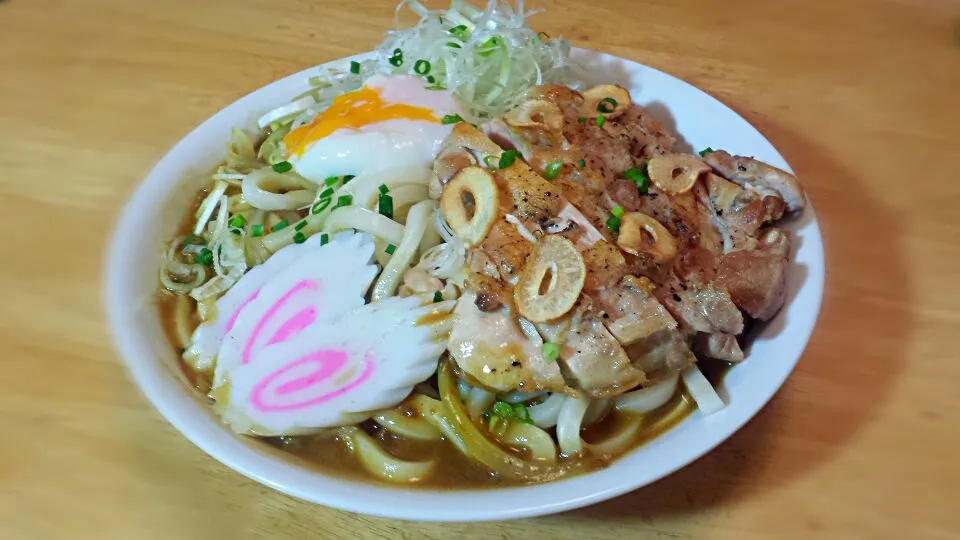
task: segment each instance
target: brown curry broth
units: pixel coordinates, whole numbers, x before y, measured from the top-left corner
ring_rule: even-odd
[[[426,488],[491,488],[525,483],[525,481],[499,477],[484,466],[464,456],[451,444],[445,441],[425,442],[400,437],[372,422],[365,422],[361,426],[382,444],[387,451],[398,458],[416,461],[434,460],[437,464],[430,477],[418,486]],[[392,485],[369,474],[342,443],[329,433],[311,436],[265,438],[265,443],[296,456],[307,465],[323,472],[356,480]],[[669,403],[645,417],[643,424],[627,453],[653,440],[685,419],[695,408],[692,399],[683,391],[679,391]],[[586,441],[595,442],[609,436],[631,419],[631,415],[613,412],[599,422],[584,429],[583,436]],[[176,343],[173,319],[177,299],[169,293],[158,293],[157,300],[167,337],[172,346]],[[197,390],[205,395],[209,389],[209,375],[195,372],[180,359],[181,366],[186,377]],[[730,365],[720,362],[701,361],[699,365],[709,380],[716,385]],[[593,461],[596,469],[602,468],[620,456],[616,455],[585,458]],[[572,463],[572,458],[561,457],[559,463],[562,472],[564,463]]]
[[[360,426],[382,443],[385,450],[399,458],[414,461],[434,460],[436,465],[430,476],[418,487],[455,489],[472,488],[488,488],[524,484],[523,480],[500,477],[484,466],[464,456],[451,444],[444,440],[433,442],[418,441],[400,437],[369,420]],[[387,485],[395,485],[371,475],[350,453],[345,444],[329,433],[309,436],[264,438],[265,443],[296,456],[307,465],[326,473],[357,480]],[[626,454],[651,441],[685,419],[696,408],[692,399],[684,390],[680,391],[664,406],[645,416],[643,424]],[[175,314],[177,298],[164,290],[156,294],[156,301],[168,342],[177,350],[180,367],[191,385],[204,395],[209,391],[211,380],[210,374],[196,372],[181,359],[183,350],[176,345]],[[585,441],[594,442],[608,437],[631,419],[632,415],[614,411],[600,421],[582,430]],[[559,461],[561,472],[557,478],[571,474],[564,464],[572,464],[577,459],[586,459],[592,462],[588,470],[601,469],[623,454],[611,456],[592,456],[584,458],[561,457]],[[731,365],[727,363],[705,359],[697,363],[715,388]],[[192,212],[184,217],[178,234],[188,234]],[[191,309],[191,325],[199,324],[195,310]],[[444,318],[444,313],[424,316]],[[200,193],[196,205],[203,199]],[[416,321],[424,325],[430,321]]]

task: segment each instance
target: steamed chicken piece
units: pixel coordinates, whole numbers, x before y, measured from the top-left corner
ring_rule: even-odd
[[[489,313],[482,312],[475,306],[476,296],[472,293],[465,293],[458,302],[454,312],[454,320],[447,347],[451,356],[462,370],[481,385],[494,391],[505,392],[514,390],[531,391],[543,390],[560,391],[564,389],[565,383],[557,363],[548,361],[543,357],[542,346],[543,342],[535,332],[524,332],[515,316],[505,310]]]

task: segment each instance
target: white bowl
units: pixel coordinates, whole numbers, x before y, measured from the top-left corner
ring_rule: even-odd
[[[163,416],[197,446],[229,467],[267,486],[308,501],[355,512],[410,520],[467,521],[517,518],[553,513],[595,503],[644,486],[690,463],[728,438],[765,405],[794,368],[812,332],[822,298],[824,267],[821,237],[812,206],[785,225],[795,234],[794,250],[788,282],[788,303],[778,316],[761,331],[750,348],[747,359],[726,375],[720,390],[728,407],[708,418],[695,413],[662,436],[620,458],[606,469],[551,483],[523,487],[459,491],[393,488],[353,481],[317,472],[298,460],[253,439],[235,436],[218,421],[203,397],[189,387],[177,366],[175,353],[164,335],[153,298],[158,282],[158,245],[173,232],[198,187],[185,178],[213,167],[221,158],[232,126],[253,126],[256,117],[306,89],[308,76],[318,72],[315,67],[275,82],[238,100],[201,124],[170,150],[148,174],[121,214],[108,256],[105,285],[109,318],[119,351],[141,389]],[[647,106],[695,150],[710,146],[756,157],[789,171],[784,159],[762,135],[740,116],[707,94],[667,74],[627,60],[578,49],[573,53],[589,83],[616,82],[630,88],[635,102]],[[345,66],[350,58],[333,63]]]

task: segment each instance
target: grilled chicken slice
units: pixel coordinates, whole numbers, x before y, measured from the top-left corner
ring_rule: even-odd
[[[502,152],[500,148],[474,126],[461,121],[455,125],[448,136],[444,141],[433,164],[433,174],[428,186],[430,196],[435,199],[439,198],[443,187],[455,174],[464,168],[484,163],[486,158],[499,158]]]
[[[522,161],[518,160],[507,168],[498,172],[497,177],[504,187],[510,198],[504,200],[513,205],[504,209],[522,220],[529,220],[534,223],[539,223],[557,215],[562,205],[560,190],[545,179]]]
[[[720,262],[717,277],[718,284],[726,289],[736,304],[754,318],[764,320],[772,318],[784,304],[786,295],[786,280],[790,247],[790,239],[786,232],[773,228],[766,230],[760,238],[757,249],[746,251],[736,251],[724,255]]]
[[[484,387],[501,392],[516,390],[527,391],[563,391],[566,385],[558,364],[544,360],[542,349],[542,341],[532,326],[526,333],[516,318],[506,310],[489,313],[482,312],[475,306],[476,296],[472,293],[466,293],[460,299],[453,313],[454,321],[448,343],[448,349],[453,359],[463,371]]]
[[[604,325],[600,316],[590,304],[588,299],[581,297],[572,314],[557,322],[536,325],[544,337],[563,344],[558,362],[564,377],[571,388],[594,397],[613,397],[648,381],[645,372],[633,365],[622,346]]]
[[[629,140],[630,153],[636,157],[648,157],[668,153],[675,147],[676,138],[667,132],[662,124],[651,117],[647,111],[636,105],[632,105],[626,109],[623,115],[612,121],[606,120],[603,124],[603,128],[614,137]]]
[[[623,253],[616,246],[605,240],[601,240],[594,243],[581,252],[587,271],[587,275],[584,285],[584,290],[589,291],[598,290],[613,286],[626,276],[631,270]]]
[[[627,348],[628,355],[635,366],[647,373],[649,383],[653,383],[672,373],[679,373],[696,362],[696,358],[690,349],[682,334],[677,331],[661,331],[637,342]]]
[[[696,192],[700,201],[712,214],[710,222],[722,235],[724,252],[753,249],[757,244],[756,237],[763,224],[774,222],[782,217],[785,206],[784,202],[778,195],[769,195],[761,197],[758,193],[746,190],[735,184],[711,173],[705,177],[703,186]]]
[[[669,313],[655,297],[652,292],[655,286],[646,278],[638,278],[634,276],[627,276],[617,285],[597,292],[594,296],[606,325],[617,340],[626,347],[662,331],[676,331],[678,327],[677,323]]]
[[[713,168],[718,174],[750,191],[756,192],[762,197],[773,195],[783,200],[789,211],[799,211],[805,207],[806,201],[802,190],[795,176],[782,170],[750,157],[740,156],[732,156],[724,151],[706,152],[702,159]]]
[[[744,358],[744,354],[735,336],[730,334],[720,333],[712,334],[698,334],[694,341],[694,348],[696,352],[704,356],[730,362],[741,362]]]
[[[703,285],[689,283],[676,288],[661,288],[656,291],[657,296],[663,304],[684,328],[699,332],[712,333],[720,332],[734,334],[742,333],[744,326],[743,316],[732,299],[731,295],[724,287],[709,283]]]
[[[483,252],[494,264],[499,274],[503,279],[508,281],[522,270],[531,251],[533,244],[530,239],[524,237],[517,225],[508,221],[506,214],[502,214],[494,224],[482,243],[475,249]]]

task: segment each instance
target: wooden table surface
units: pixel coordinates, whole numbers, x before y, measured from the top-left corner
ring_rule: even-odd
[[[669,538],[673,539],[878,538],[960,538],[960,406],[956,391],[960,379],[960,238],[960,4],[946,0],[604,1],[540,0],[549,11],[533,19],[539,30],[665,70],[715,95],[760,128],[796,169],[817,209],[825,241],[828,270],[823,310],[808,349],[785,387],[754,420],[715,451],[666,479],[615,500],[555,516],[506,523],[430,525],[364,517],[313,506],[269,490],[227,469],[190,444],[157,414],[130,381],[109,339],[101,303],[101,271],[106,241],[120,207],[149,167],[188,130],[238,97],[288,73],[373,47],[392,23],[393,1],[350,2],[326,0],[140,1],[0,0],[0,187],[3,203],[0,277],[2,364],[0,403],[0,539],[423,538],[534,539]]]

